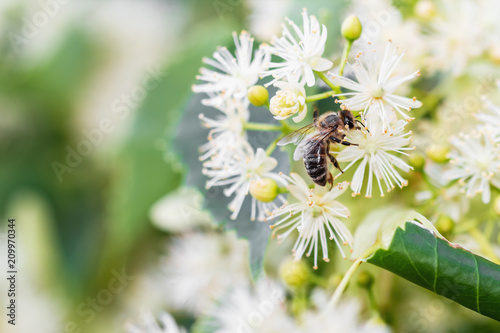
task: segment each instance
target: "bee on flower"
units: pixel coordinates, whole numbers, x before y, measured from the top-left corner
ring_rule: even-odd
[[[342,162],[351,162],[343,169],[346,171],[355,165],[360,162],[352,178],[351,187],[353,195],[359,195],[364,184],[366,168],[368,171],[368,177],[365,197],[372,197],[373,182],[376,181],[382,197],[384,195],[384,186],[388,193],[396,187],[402,188],[409,183],[404,179],[396,169],[396,167],[404,172],[408,172],[413,168],[406,162],[394,154],[401,154],[409,157],[406,151],[415,149],[407,146],[411,143],[411,132],[405,132],[404,129],[406,123],[403,119],[398,121],[388,129],[385,129],[382,118],[377,114],[381,112],[380,108],[374,107],[365,120],[366,127],[356,131],[351,131],[347,134],[347,138],[351,143],[356,144],[347,147],[339,152],[335,152],[337,161]]]

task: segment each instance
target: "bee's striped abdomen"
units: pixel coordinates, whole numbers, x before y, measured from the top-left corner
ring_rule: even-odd
[[[327,178],[328,168],[326,157],[326,151],[327,145],[325,141],[321,141],[316,143],[314,148],[307,151],[304,155],[304,163],[306,171],[313,181],[317,184],[321,186],[325,186],[327,182]]]

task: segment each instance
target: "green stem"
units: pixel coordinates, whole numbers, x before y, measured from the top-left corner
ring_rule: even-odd
[[[323,72],[321,72],[315,71],[316,75],[330,87],[333,91],[337,93],[340,92],[340,88],[332,83],[326,76]]]
[[[248,122],[243,125],[244,130],[263,131],[281,131],[283,130],[283,126],[272,125],[268,124],[258,123],[254,123]]]
[[[271,155],[276,147],[278,142],[284,135],[279,135],[266,149],[266,155],[269,156]]]
[[[372,254],[379,248],[379,244],[380,243],[376,242],[363,253],[351,266],[345,274],[342,279],[340,283],[335,290],[335,291],[327,305],[323,313],[325,314],[336,306],[340,298],[348,283],[357,269],[361,264],[363,262]]]
[[[292,129],[285,120],[280,120],[281,126],[282,124],[281,131],[285,134],[287,134],[292,132],[296,129]]]
[[[335,95],[335,91],[331,90],[326,92],[314,95],[308,96],[307,96],[305,100],[306,102],[307,103],[316,101],[330,97],[332,97]]]
[[[349,40],[347,40],[347,43],[344,48],[341,60],[339,71],[339,75],[342,76],[344,71],[345,65],[347,61],[347,58],[351,49],[353,41]]]
[[[288,193],[288,189],[285,187],[279,187],[278,190],[278,194]]]
[[[324,73],[315,71],[316,75],[324,82],[330,87],[335,94],[340,94],[342,93],[340,87],[335,85],[328,79]],[[345,99],[345,96],[338,96],[339,99]]]
[[[367,288],[366,288],[368,296],[370,307],[372,314],[380,317],[380,315],[378,307],[373,290],[373,287],[371,286]]]

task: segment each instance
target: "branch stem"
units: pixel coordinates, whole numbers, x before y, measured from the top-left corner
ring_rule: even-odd
[[[331,90],[326,92],[314,95],[308,96],[306,98],[306,103],[312,102],[331,97],[335,96],[335,93],[337,93],[333,90]]]
[[[349,40],[347,40],[347,43],[344,48],[341,60],[339,71],[339,75],[342,76],[344,71],[345,65],[347,61],[347,58],[351,49],[353,41]]]

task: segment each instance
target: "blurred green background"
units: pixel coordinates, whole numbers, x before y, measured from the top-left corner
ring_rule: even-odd
[[[17,220],[19,271],[22,276],[19,293],[33,292],[33,304],[20,304],[19,319],[23,326],[15,328],[0,323],[0,332],[61,332],[60,327],[66,332],[118,332],[128,318],[123,316],[125,293],[114,293],[106,306],[96,307],[93,316],[82,311],[91,307],[89,299],[108,289],[110,281],[124,272],[134,278],[155,260],[164,236],[152,227],[148,215],[152,204],[184,183],[188,165],[183,165],[173,143],[182,115],[192,96],[191,89],[203,57],[211,55],[218,45],[231,45],[231,31],[251,30],[259,41],[268,41],[272,34],[279,33],[285,12],[293,19],[300,16],[301,8],[305,6],[328,26],[329,40],[340,40],[339,27],[348,1],[319,0],[309,1],[260,1],[260,7],[267,3],[270,13],[278,13],[274,19],[261,15],[255,1],[233,0],[143,0],[63,1],[3,0],[0,7],[0,214],[3,222],[0,231],[5,232],[8,217]],[[417,293],[419,289],[400,279],[384,275],[386,279],[403,285],[393,297],[403,299]],[[34,301],[39,293],[47,294],[55,308]],[[395,1],[404,15],[415,1]],[[342,47],[329,44],[327,53],[339,53]],[[405,289],[408,294],[396,294]]]

